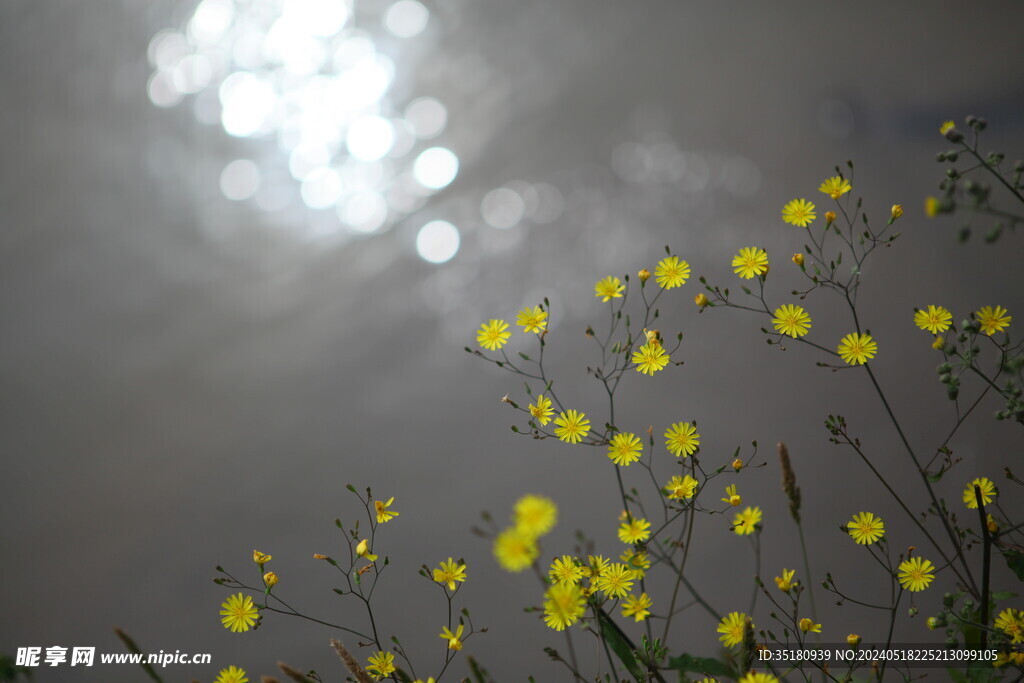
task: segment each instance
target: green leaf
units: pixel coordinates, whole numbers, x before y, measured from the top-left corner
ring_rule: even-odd
[[[1009,568],[1020,580],[1024,581],[1024,554],[1018,551],[1000,548]]]
[[[473,683],[489,683],[491,680],[487,672],[479,663],[476,659],[471,656],[466,659],[473,679]]]
[[[602,636],[609,647],[619,659],[630,674],[637,680],[644,680],[645,676],[636,660],[634,651],[624,635],[603,611],[598,613],[601,632]]]
[[[714,676],[732,677],[736,674],[732,669],[716,659],[695,657],[685,653],[679,656],[670,658],[668,662],[668,668],[683,672],[698,673]]]

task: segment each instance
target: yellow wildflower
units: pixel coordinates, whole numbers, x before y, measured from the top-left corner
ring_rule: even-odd
[[[852,188],[850,181],[840,176],[835,176],[827,179],[819,186],[819,191],[830,196],[834,200],[838,200],[844,194],[850,191]]]
[[[669,256],[660,261],[655,271],[655,277],[658,284],[665,289],[671,289],[685,284],[690,274],[691,270],[689,265],[685,260],[681,260],[674,256]]]
[[[782,217],[785,222],[800,227],[805,227],[811,223],[816,217],[814,204],[804,199],[793,199],[784,206],[782,210]]]
[[[466,572],[467,568],[464,562],[455,562],[450,556],[447,560],[440,563],[439,568],[433,569],[433,579],[435,582],[447,585],[448,590],[453,591],[456,589],[456,582],[465,582],[467,577]]]
[[[571,409],[561,413],[555,418],[554,422],[556,426],[555,431],[555,435],[561,440],[565,442],[576,444],[580,443],[589,433],[590,429],[590,421],[585,417],[585,413]]]
[[[507,343],[511,333],[507,331],[509,326],[504,320],[496,319],[491,319],[487,322],[483,323],[477,333],[477,340],[480,346],[486,349],[493,351],[498,350]]]
[[[598,281],[595,285],[594,291],[596,297],[601,298],[603,302],[607,302],[612,298],[621,298],[625,288],[618,277],[608,276]]]

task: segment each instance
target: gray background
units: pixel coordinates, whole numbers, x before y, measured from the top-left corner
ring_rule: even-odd
[[[216,615],[227,592],[209,582],[216,563],[254,577],[249,557],[254,546],[273,554],[283,596],[315,617],[359,621],[355,605],[330,593],[338,579],[312,553],[339,553],[334,517],[353,518],[359,510],[342,484],[371,485],[402,513],[377,544],[392,560],[379,602],[382,630],[398,634],[426,671],[440,658],[444,603],[414,570],[453,555],[467,558],[470,579],[460,596],[489,631],[466,647],[503,680],[562,678],[539,648],[563,642],[520,608],[540,601],[534,580],[498,571],[487,544],[468,532],[486,507],[501,521],[525,491],[551,496],[561,505],[561,525],[545,542],[545,557],[571,551],[573,529],[585,528],[616,555],[614,478],[602,454],[512,435],[502,395],[521,391],[521,382],[461,352],[483,318],[505,317],[548,294],[557,306],[549,356],[566,400],[597,416],[603,408],[583,374],[594,353],[581,331],[604,312],[590,290],[597,277],[654,266],[667,242],[700,273],[732,285],[728,262],[737,247],[759,243],[776,259],[770,282],[780,304],[797,281],[785,259],[802,244],[797,230],[779,221],[779,207],[795,195],[826,205],[816,187],[838,162],[857,160],[856,189],[878,221],[897,200],[907,207],[900,244],[878,254],[866,275],[862,306],[882,348],[874,365],[918,448],[925,452],[951,419],[926,336],[910,324],[911,307],[941,302],[961,317],[981,305],[999,303],[1024,322],[1017,235],[993,247],[954,244],[955,223],[923,218],[921,205],[940,177],[938,123],[977,112],[992,123],[984,147],[1024,152],[1024,69],[1019,42],[1024,10],[1019,3],[869,3],[494,2],[438,0],[422,53],[397,65],[401,93],[437,95],[450,109],[445,143],[463,159],[460,177],[421,211],[384,234],[338,244],[305,238],[304,227],[329,219],[298,207],[273,215],[221,197],[216,181],[225,162],[264,148],[195,122],[188,105],[158,110],[145,97],[147,41],[161,28],[182,25],[195,3],[12,1],[0,5],[0,194],[2,198],[0,478],[0,652],[28,645],[95,645],[101,652],[121,649],[110,628],[121,625],[148,650],[213,652],[214,666],[168,668],[166,680],[210,679],[228,663],[269,675],[277,658],[342,677],[323,628],[272,615],[255,634],[229,634]],[[807,348],[780,353],[765,346],[754,318],[732,311],[695,312],[696,281],[664,297],[662,330],[684,330],[683,366],[624,385],[620,425],[636,432],[687,417],[700,421],[706,463],[715,467],[750,440],[789,442],[803,490],[815,567],[856,588],[874,565],[835,529],[860,508],[885,516],[895,547],[924,546],[850,453],[829,445],[821,421],[830,411],[845,414],[894,484],[920,495],[864,374],[821,371]],[[692,575],[722,611],[745,609],[753,567],[749,547],[718,517],[704,520],[696,534]],[[1020,427],[990,421],[990,401],[952,444],[965,463],[939,489],[956,502],[964,480],[984,474],[999,481],[1002,464],[1019,454]],[[566,199],[560,219],[499,232],[483,224],[478,207],[485,192],[513,180],[552,183]],[[763,448],[769,465],[738,479],[746,500],[765,509],[764,577],[798,560],[772,448]],[[612,168],[617,149],[669,142],[692,157],[684,178],[632,177]],[[432,267],[414,255],[415,230],[433,216],[448,218],[463,230],[463,250],[448,264]],[[883,633],[878,616],[850,607],[822,609],[826,639]],[[672,647],[712,655],[716,644],[711,617],[692,609],[680,622]],[[850,327],[833,299],[823,295],[809,303],[819,340],[830,344]],[[40,680],[140,680],[134,669],[41,670]],[[900,626],[905,641],[929,638],[923,623],[941,589],[920,595],[921,616]]]

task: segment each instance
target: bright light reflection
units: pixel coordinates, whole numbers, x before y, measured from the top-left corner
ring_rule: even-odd
[[[431,19],[429,10],[418,0],[399,0],[388,5],[370,3],[358,8],[361,28],[355,28],[356,0],[201,0],[181,28],[160,30],[150,41],[147,54],[154,71],[146,83],[148,98],[158,107],[174,107],[190,94],[195,96],[191,108],[199,122],[220,124],[229,136],[267,141],[280,151],[259,155],[259,166],[248,158],[227,162],[219,178],[221,194],[234,201],[251,199],[261,210],[276,211],[293,205],[298,195],[310,209],[336,209],[336,219],[355,232],[372,233],[422,207],[429,196],[450,184],[458,174],[459,159],[449,148],[424,146],[423,141],[443,134],[449,118],[444,104],[420,92],[411,102],[395,101],[391,91],[401,44],[391,40],[384,43],[393,54],[379,52],[375,39],[381,32],[408,39],[423,33]],[[458,249],[459,233],[450,223],[436,222],[421,235],[427,259],[437,263],[449,259]],[[288,186],[289,176],[301,184]]]
[[[459,165],[458,157],[448,149],[440,147],[433,147],[422,151],[413,164],[413,175],[418,182],[426,188],[437,190],[445,187],[453,181],[458,173]]]
[[[515,191],[506,187],[501,187],[488,192],[483,199],[481,206],[481,215],[488,224],[495,228],[504,229],[510,228],[518,224],[525,214],[525,204],[522,197]]]
[[[399,0],[390,7],[385,16],[385,25],[390,32],[399,37],[404,38],[414,37],[424,30],[429,20],[429,12],[425,6],[416,0]]]
[[[225,197],[231,200],[238,201],[244,200],[253,196],[259,187],[260,179],[259,169],[253,161],[246,159],[238,159],[226,165],[220,176],[220,188]]]
[[[458,251],[460,244],[460,236],[457,228],[447,221],[435,220],[426,224],[419,230],[416,240],[416,248],[420,257],[429,262],[437,264],[446,262],[453,258]]]
[[[394,141],[394,131],[390,122],[378,116],[369,116],[357,120],[350,126],[346,138],[346,143],[349,153],[358,159],[365,161],[374,161],[383,157],[388,154]]]

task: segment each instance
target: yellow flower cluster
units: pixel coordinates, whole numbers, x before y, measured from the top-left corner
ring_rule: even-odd
[[[495,539],[493,546],[493,552],[500,565],[506,570],[512,572],[521,572],[531,567],[539,554],[538,539],[552,530],[557,522],[558,512],[556,504],[548,498],[536,495],[525,495],[515,503],[512,519],[512,525],[499,533]]]
[[[509,325],[504,319],[491,319],[481,324],[477,332],[477,342],[482,348],[492,351],[499,351],[510,339]],[[523,333],[541,335],[547,331],[548,321],[548,313],[540,304],[520,310],[517,316],[517,323],[522,329]]]

